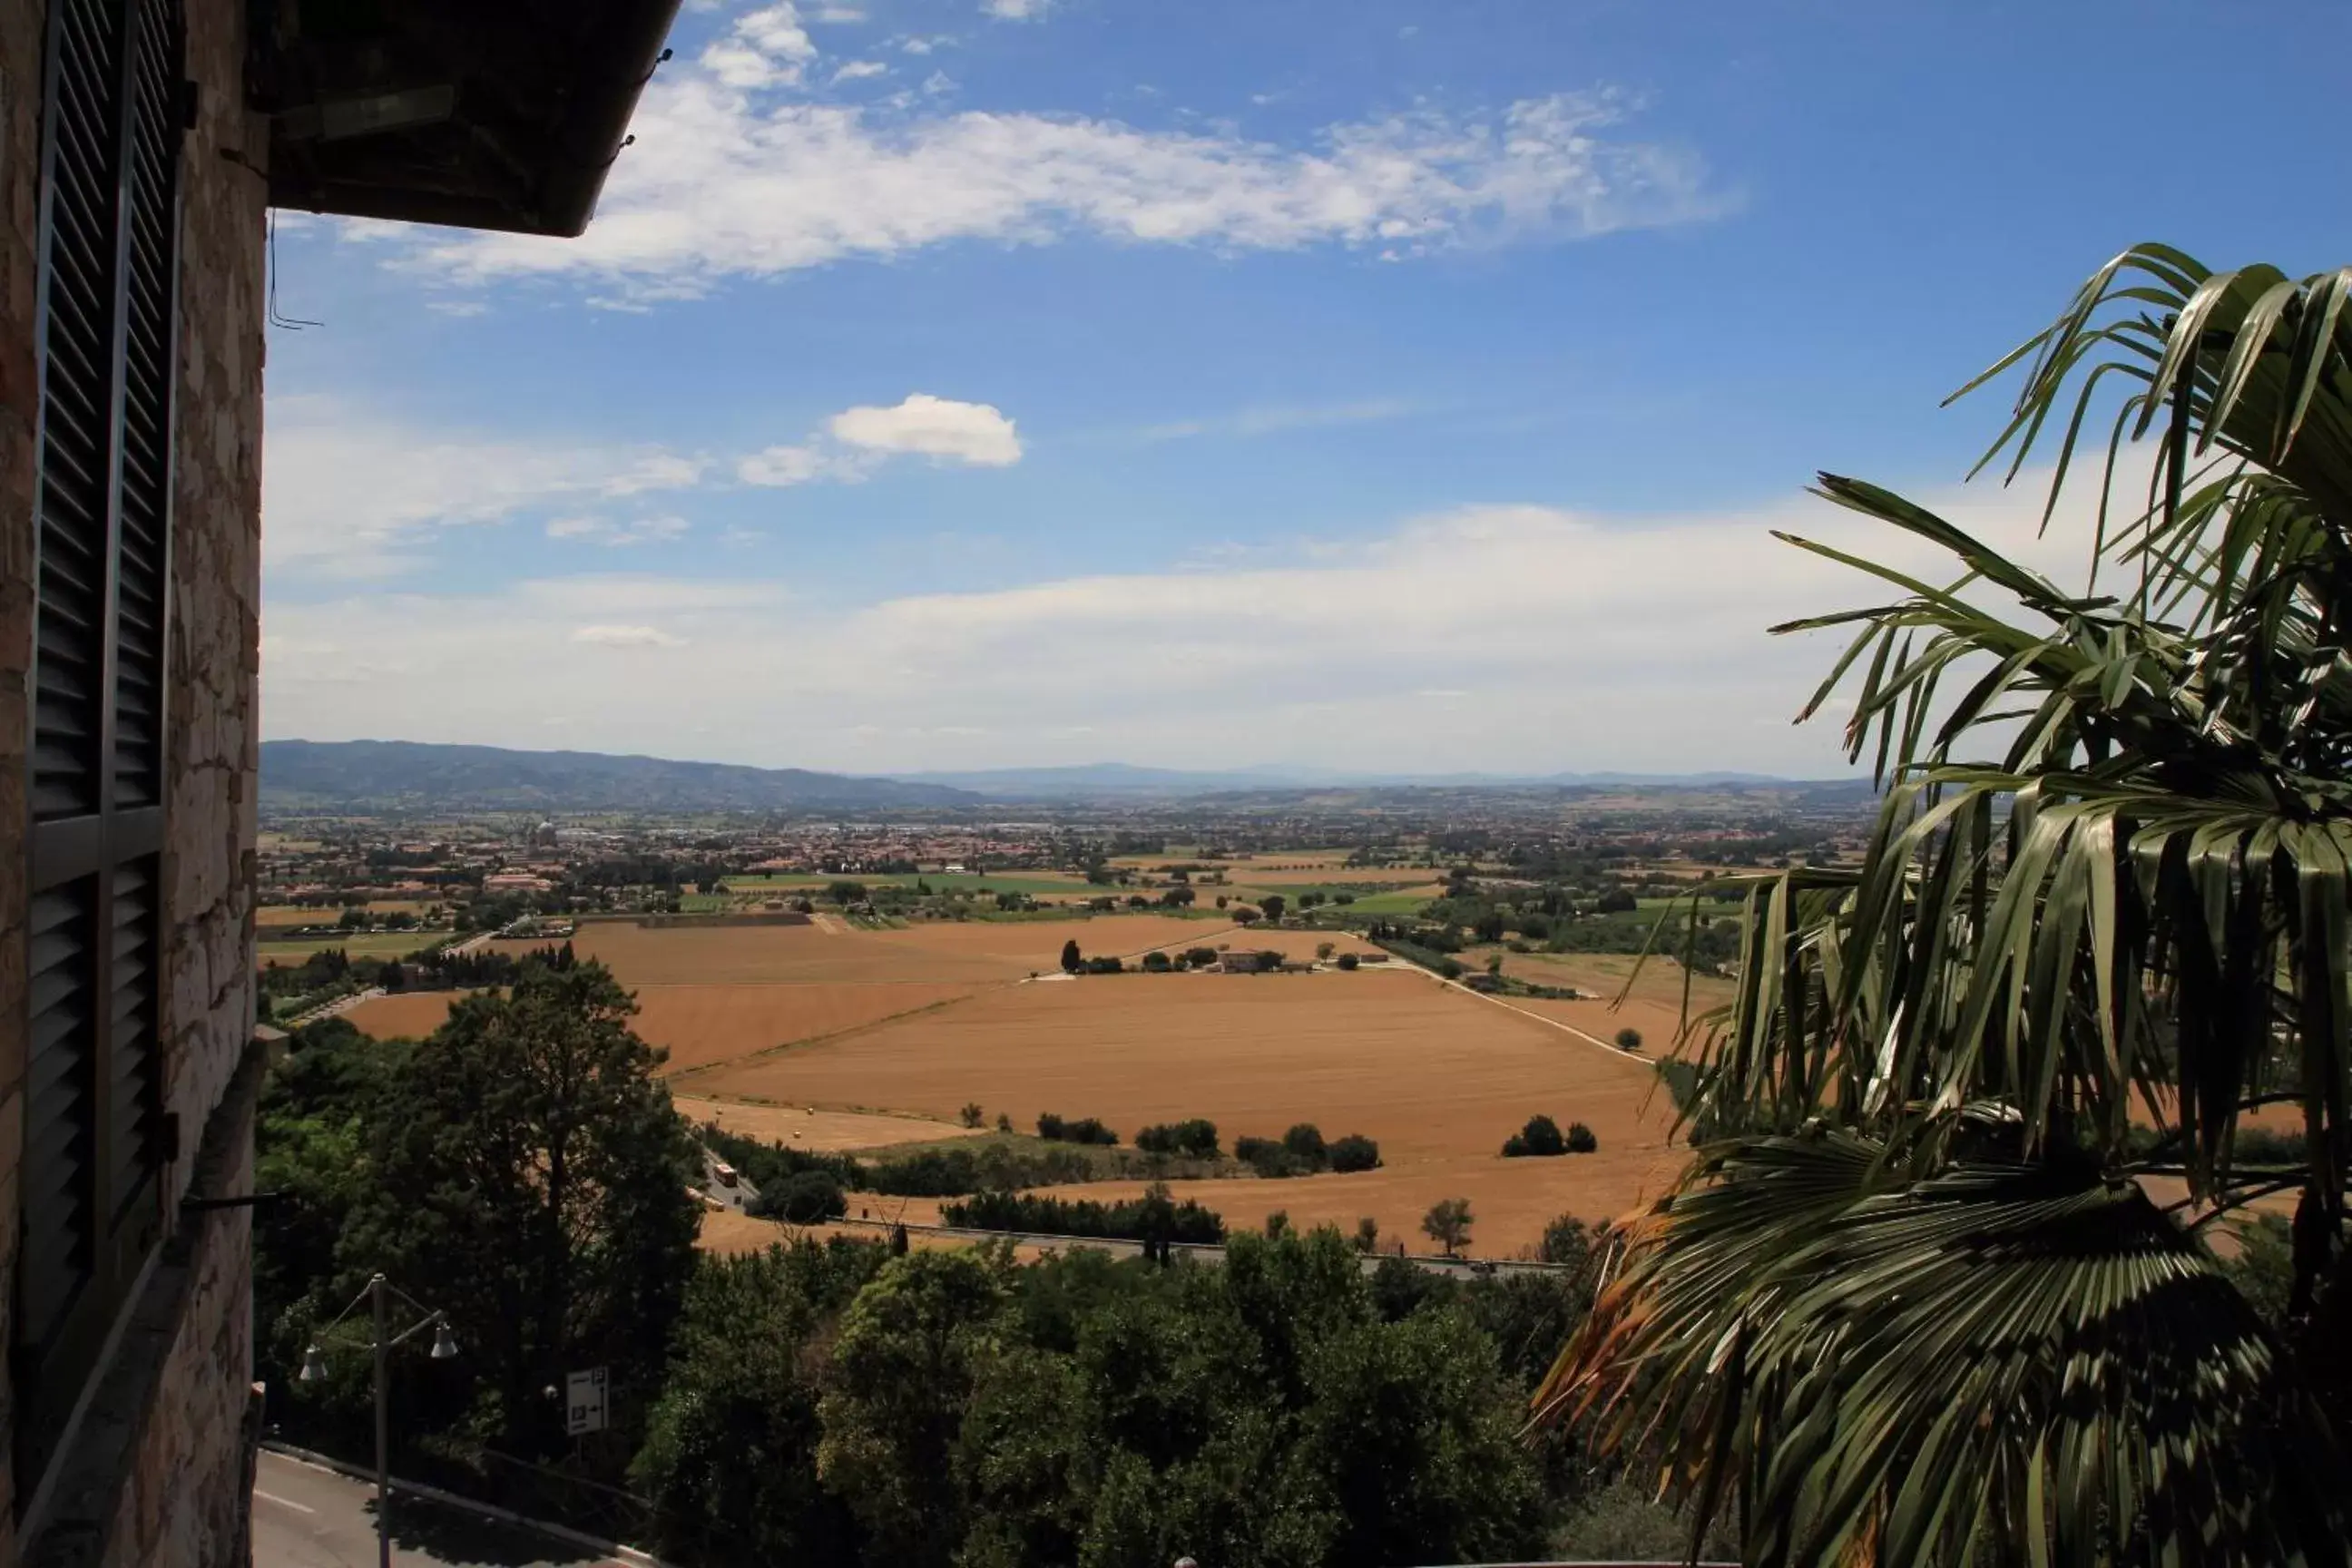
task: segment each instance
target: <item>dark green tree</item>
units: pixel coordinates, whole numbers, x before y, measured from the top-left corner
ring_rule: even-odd
[[[837,1240],[823,1247],[807,1241],[744,1257],[700,1258],[687,1291],[665,1389],[648,1419],[646,1439],[631,1468],[631,1483],[655,1504],[659,1549],[677,1559],[721,1568],[758,1568],[777,1562],[847,1565],[857,1561],[857,1529],[845,1503],[822,1483],[817,1470],[819,1379],[811,1342],[883,1261],[879,1246]]]
[[[942,1568],[951,1560],[966,1523],[953,1466],[966,1403],[995,1348],[986,1330],[1002,1301],[1003,1284],[994,1271],[971,1252],[918,1251],[892,1258],[845,1313],[833,1352],[831,1387],[820,1408],[825,1432],[819,1450],[820,1474],[863,1523],[879,1560],[915,1568]]]
[[[428,1293],[449,1314],[477,1380],[476,1426],[512,1449],[538,1455],[564,1448],[561,1409],[541,1393],[578,1367],[609,1366],[622,1429],[652,1401],[693,1255],[699,1210],[688,1187],[700,1169],[695,1148],[656,1070],[663,1058],[629,1029],[635,1002],[593,961],[565,972],[526,963],[511,990],[464,998],[382,1089],[367,1129],[372,1179],[362,1192],[338,1258],[352,1272],[377,1267]]]
[[[1077,942],[1074,938],[1066,941],[1061,950],[1059,964],[1063,971],[1069,973],[1077,973],[1084,966],[1084,958]]]

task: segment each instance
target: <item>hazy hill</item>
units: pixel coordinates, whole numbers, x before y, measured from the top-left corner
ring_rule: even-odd
[[[598,810],[654,812],[804,810],[847,811],[974,804],[979,796],[944,784],[857,777],[793,769],[773,770],[736,765],[574,752],[530,752],[483,746],[367,741],[331,742],[266,741],[260,747],[259,802],[266,811]]]
[[[1224,793],[1351,788],[1489,789],[1720,786],[1811,787],[1769,775],[1731,772],[1665,774],[1607,772],[1523,775],[1486,773],[1385,773],[1275,765],[1233,770],[1180,770],[1108,763],[1082,765],[907,773],[907,779],[963,789],[998,799],[1083,801],[1124,798],[1166,798]],[[1843,781],[1823,781],[1832,787],[1845,787]]]

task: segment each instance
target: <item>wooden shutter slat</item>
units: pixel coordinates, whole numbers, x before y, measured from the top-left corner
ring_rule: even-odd
[[[28,1313],[44,1337],[56,1329],[55,1318],[88,1283],[93,1257],[88,1169],[94,1137],[91,1071],[92,884],[86,879],[37,896],[30,901],[28,987],[32,1001],[26,1088],[25,1274]]]
[[[31,921],[17,1340],[16,1462],[21,1481],[36,1478],[160,1227],[163,776],[170,600],[170,528],[184,32],[180,0],[49,0],[39,244],[42,346],[30,792]]]

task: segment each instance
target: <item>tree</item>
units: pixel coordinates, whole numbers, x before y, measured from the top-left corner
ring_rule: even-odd
[[[1526,1154],[1538,1157],[1556,1156],[1565,1152],[1566,1144],[1559,1128],[1549,1114],[1538,1113],[1528,1119],[1518,1137]]]
[[[1328,1151],[1325,1139],[1317,1124],[1302,1122],[1292,1126],[1285,1133],[1282,1142],[1286,1150],[1303,1163],[1316,1168],[1328,1163]]]
[[[983,1109],[977,1101],[965,1103],[959,1113],[961,1125],[971,1130],[982,1126],[984,1116]]]
[[[1076,974],[1084,967],[1084,960],[1078,942],[1073,938],[1066,941],[1061,950],[1059,963],[1060,967],[1065,973]]]
[[[1380,1230],[1377,1219],[1372,1216],[1360,1216],[1350,1241],[1358,1252],[1368,1255],[1375,1253],[1379,1248]]]
[[[1146,953],[1141,961],[1141,968],[1148,973],[1169,973],[1172,967],[1171,961],[1166,952],[1156,950]]]
[[[1440,1245],[1446,1256],[1451,1257],[1471,1241],[1473,1219],[1471,1205],[1466,1198],[1454,1197],[1441,1200],[1427,1211],[1422,1223],[1423,1232]]]
[[[1000,1111],[995,1122],[996,1131],[1002,1133],[1011,1133],[1013,1130],[1008,1112]]]
[[[697,1263],[677,1327],[676,1352],[629,1477],[655,1506],[654,1525],[666,1555],[732,1568],[754,1568],[774,1562],[847,1563],[856,1557],[856,1526],[844,1502],[820,1481],[816,1467],[821,1388],[815,1362],[806,1353],[812,1341],[880,1265],[882,1249],[871,1243],[802,1243],[740,1257],[704,1256]]]
[[[838,906],[845,907],[867,900],[867,890],[864,884],[852,880],[837,880],[828,883],[825,895]]]
[[[1318,942],[1315,952],[1318,961],[1329,961],[1336,950],[1336,944],[1329,942]]]
[[[981,1329],[999,1305],[1001,1286],[990,1268],[971,1252],[916,1251],[892,1258],[845,1312],[833,1350],[831,1387],[819,1407],[824,1432],[818,1449],[818,1472],[864,1525],[878,1560],[945,1568],[962,1533],[964,1521],[952,1468],[963,1407],[990,1351]]]
[[[373,1268],[419,1283],[449,1315],[477,1377],[480,1411],[504,1443],[530,1454],[562,1447],[562,1412],[540,1393],[576,1366],[610,1365],[625,1410],[649,1404],[693,1258],[699,1206],[688,1191],[701,1161],[656,1072],[663,1058],[628,1028],[636,1005],[599,963],[585,962],[564,973],[525,963],[509,991],[466,996],[383,1089],[368,1126],[371,1173],[338,1255],[352,1277]]]
[[[1619,1048],[1630,1052],[1641,1050],[1643,1043],[1643,1037],[1640,1030],[1630,1026],[1619,1028],[1614,1037],[1614,1041]]]
[[[1597,1136],[1588,1125],[1580,1121],[1572,1121],[1565,1134],[1564,1148],[1567,1152],[1584,1153],[1597,1152],[1599,1146]]]
[[[1271,894],[1260,899],[1259,908],[1267,923],[1278,926],[1286,907],[1286,898],[1278,894]]]
[[[1343,972],[1353,972],[1360,968],[1360,961],[1357,953],[1348,952],[1339,955],[1337,961],[1337,967]]]
[[[1955,558],[1942,584],[1796,540],[1893,585],[1889,603],[1794,624],[1855,631],[1808,713],[1857,670],[1847,744],[1874,755],[1885,798],[1859,865],[1780,869],[1748,881],[1736,1001],[1697,1023],[1690,1120],[1713,1138],[1672,1199],[1636,1224],[1627,1261],[1554,1374],[1545,1409],[1608,1414],[1606,1429],[1680,1432],[1670,1465],[1701,1526],[1733,1495],[1750,1562],[2344,1563],[2351,1553],[2352,1265],[2346,1227],[2347,861],[2352,859],[2352,662],[2342,651],[2352,602],[2352,363],[2341,272],[2295,281],[2265,266],[2214,275],[2173,249],[2142,246],[2095,274],[2053,325],[1987,374],[2023,366],[2023,389],[1993,453],[2016,472],[2056,415],[2063,424],[2049,506],[2063,498],[2076,435],[2102,387],[2118,387],[2106,473],[2156,436],[2147,503],[2102,480],[2081,584],[2054,583],[1906,500],[1863,481],[1824,475],[1824,496]],[[2297,1193],[2289,1306],[2274,1333],[2206,1247],[2204,1225],[2280,1186]],[[2302,1107],[2302,1128],[2275,1163],[2238,1153],[2241,1118],[2276,1099]],[[2186,1211],[2158,1208],[2148,1177],[2186,1186]]]
[[[1328,1153],[1329,1168],[1337,1173],[1377,1169],[1381,1163],[1378,1143],[1370,1138],[1359,1134],[1346,1134],[1332,1142]]]
[[[1254,925],[1261,917],[1261,911],[1257,909],[1244,905],[1235,908],[1233,911],[1233,919],[1240,925],[1245,928]]]

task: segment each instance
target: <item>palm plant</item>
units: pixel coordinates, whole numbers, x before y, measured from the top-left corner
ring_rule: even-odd
[[[1749,885],[1737,1000],[1685,1026],[1694,1163],[1672,1197],[1628,1230],[1610,1286],[1538,1394],[1538,1416],[1587,1421],[1600,1441],[1658,1461],[1661,1489],[1690,1506],[1698,1532],[1728,1511],[1750,1563],[2341,1563],[2352,1559],[2352,1287],[2345,1211],[2352,1035],[2347,889],[2352,837],[2352,269],[2293,280],[2269,266],[2213,274],[2177,250],[2144,245],[2102,268],[2052,324],[1970,384],[2021,371],[2012,418],[1985,460],[2015,474],[2055,440],[2052,508],[2074,469],[2084,426],[2121,390],[2098,486],[2088,583],[2071,592],[1895,493],[1823,475],[1823,496],[1948,552],[1956,571],[1941,584],[1787,535],[1894,588],[1885,602],[1774,629],[1847,626],[1853,639],[1804,712],[1855,679],[1848,748],[1874,763],[1884,805],[1859,867],[1789,869]],[[2293,1194],[2294,1281],[2284,1322],[2264,1322],[2224,1274],[2209,1241],[2248,1205]],[[2238,1155],[2243,1118],[2286,1106],[2299,1131],[2259,1161]],[[2152,481],[2122,505],[2119,458],[2149,442]]]

